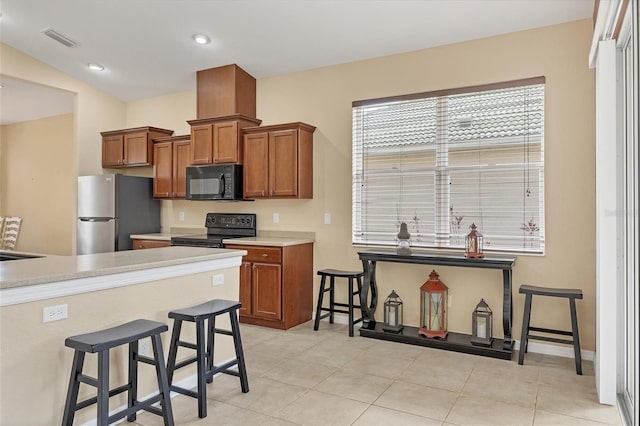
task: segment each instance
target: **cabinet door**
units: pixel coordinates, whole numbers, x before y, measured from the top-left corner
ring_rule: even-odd
[[[190,163],[190,149],[191,143],[187,140],[182,142],[173,142],[173,183],[172,187],[173,191],[173,198],[186,198],[186,168]]]
[[[214,123],[213,128],[213,163],[223,164],[228,163],[240,163],[242,158],[241,155],[241,145],[238,140],[238,121],[229,121],[231,122]]]
[[[289,197],[297,195],[298,169],[298,158],[297,154],[298,138],[298,134],[297,129],[269,132],[269,197]]]
[[[117,135],[113,136],[107,136],[103,137],[102,146],[102,167],[116,167],[122,165],[123,155],[123,151],[124,139],[123,135]]]
[[[242,315],[252,315],[252,264],[251,262],[243,262],[240,268],[239,289],[239,300],[242,306],[239,311]]]
[[[209,124],[210,125],[192,126],[191,131],[191,136],[190,163],[194,165],[212,164],[213,142],[213,126]]]
[[[252,303],[253,315],[256,317],[275,320],[280,320],[282,316],[281,291],[281,265],[277,264],[258,263],[254,263],[252,269]]]
[[[268,197],[269,165],[269,133],[257,133],[249,134],[244,136],[243,186],[244,198],[257,198]]]
[[[133,249],[148,249],[153,248],[170,247],[170,241],[158,240],[133,239]]]
[[[155,159],[153,169],[153,198],[171,198],[173,190],[172,188],[173,176],[173,146],[172,142],[154,143],[154,157]]]
[[[149,153],[149,147],[148,132],[137,132],[124,135],[124,164],[128,166],[135,165],[147,165],[152,163]]]

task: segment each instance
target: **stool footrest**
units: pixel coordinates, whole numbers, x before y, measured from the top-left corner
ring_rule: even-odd
[[[224,329],[220,329],[216,328],[214,330],[215,333],[223,334],[224,335],[233,336],[233,335],[232,331]]]
[[[539,336],[533,335],[529,334],[531,335],[528,335],[528,339],[529,339],[552,342],[556,343],[572,345],[574,344],[573,340],[569,340],[557,338],[543,336]]]
[[[108,424],[112,424],[118,420],[145,409],[156,403],[160,402],[162,399],[162,395],[158,394],[147,399],[141,402],[141,401],[136,400],[133,406],[125,409],[113,415],[108,417]],[[162,415],[162,411],[158,410],[157,414]]]
[[[197,357],[193,357],[182,361],[176,364],[173,370],[178,369],[193,363],[197,361]]]
[[[330,313],[332,312],[335,313],[340,313],[347,314],[349,313],[348,310],[335,309],[325,308],[321,308],[321,311],[326,311]]]
[[[192,349],[195,350],[197,349],[197,345],[191,342],[179,341],[178,343],[177,341],[177,346],[179,346]]]
[[[199,397],[197,392],[187,389],[172,385],[171,387],[170,385],[170,390],[184,395],[192,397],[198,399]]]
[[[238,360],[237,359],[233,359],[217,366],[216,366],[207,372],[207,375],[211,375],[212,376],[218,373],[219,372],[224,372],[230,368],[231,367],[238,364]]]
[[[150,365],[156,365],[156,361],[152,358],[142,355],[138,354],[137,356],[137,360],[140,362]]]
[[[162,410],[158,408],[153,406],[151,406],[142,408],[144,410],[157,415],[162,416]]]
[[[556,334],[570,336],[574,335],[571,331],[567,331],[552,329],[537,327],[530,326],[529,329],[530,331],[534,331],[548,333]]]
[[[96,378],[83,374],[79,373],[77,376],[77,381],[97,388],[98,387],[98,383]]]

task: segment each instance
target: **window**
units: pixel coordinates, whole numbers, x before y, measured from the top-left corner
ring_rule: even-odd
[[[463,248],[465,236],[474,222],[483,235],[485,250],[544,253],[544,77],[477,87],[456,89],[380,99],[353,102],[353,243],[365,245],[395,245],[400,223],[407,222],[413,247]]]

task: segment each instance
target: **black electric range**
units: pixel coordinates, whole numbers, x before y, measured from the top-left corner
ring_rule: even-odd
[[[256,215],[243,213],[242,214],[224,213],[208,213],[205,220],[206,234],[196,235],[190,235],[171,238],[171,246],[185,246],[215,248],[224,248],[223,239],[251,237],[256,237]]]

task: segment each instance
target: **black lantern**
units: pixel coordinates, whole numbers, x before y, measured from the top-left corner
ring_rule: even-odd
[[[388,332],[399,333],[403,328],[403,303],[395,291],[394,289],[384,302],[384,320],[383,331]]]
[[[406,222],[402,222],[400,226],[400,231],[397,235],[397,254],[402,255],[411,255],[410,246],[410,234],[408,231]]]
[[[487,346],[491,346],[493,341],[492,334],[492,311],[484,300],[482,298],[472,314],[472,332],[471,343],[474,345]]]
[[[481,233],[477,232],[477,228],[475,224],[476,223],[472,223],[470,233],[466,236],[465,241],[465,256],[468,258],[484,258],[483,249],[483,237]]]

